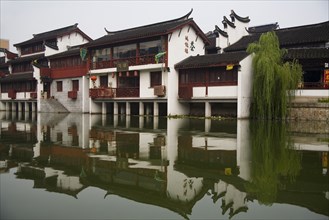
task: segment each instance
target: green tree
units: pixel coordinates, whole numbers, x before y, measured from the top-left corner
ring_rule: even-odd
[[[251,109],[251,114],[253,118],[272,119],[285,118],[287,114],[287,107],[294,93],[294,91],[297,87],[302,75],[302,70],[301,65],[296,61],[283,63],[283,57],[287,50],[280,49],[279,41],[278,38],[274,32],[268,32],[263,34],[262,34],[258,42],[249,44],[247,50],[248,53],[254,54],[253,63],[253,89],[252,87],[253,103]]]

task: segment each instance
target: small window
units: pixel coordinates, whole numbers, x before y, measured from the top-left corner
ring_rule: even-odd
[[[162,72],[160,71],[156,72],[151,72],[150,75],[150,87],[159,86],[157,85],[162,85]]]
[[[62,81],[57,81],[57,92],[62,92],[63,90],[63,85]]]
[[[79,91],[79,80],[72,80],[72,91]]]
[[[105,88],[109,87],[108,86],[108,76],[106,75],[104,76],[100,76],[100,87]]]

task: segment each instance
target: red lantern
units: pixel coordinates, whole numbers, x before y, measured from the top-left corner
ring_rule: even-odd
[[[127,77],[129,77],[129,71],[127,71],[126,74]]]
[[[89,78],[93,81],[96,81],[97,80],[97,76],[94,75]]]
[[[120,73],[119,71],[119,77],[123,76],[122,75],[121,71]]]
[[[135,77],[138,76],[138,71],[136,70],[135,69],[134,74]]]

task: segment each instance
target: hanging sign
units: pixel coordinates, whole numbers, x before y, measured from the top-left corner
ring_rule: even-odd
[[[324,86],[325,88],[329,88],[329,69],[325,69],[324,72]]]
[[[124,72],[129,70],[129,65],[128,61],[120,61],[122,62],[117,62],[116,67],[117,65],[117,72],[122,72],[120,71]]]

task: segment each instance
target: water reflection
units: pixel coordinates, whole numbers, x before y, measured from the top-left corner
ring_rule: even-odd
[[[296,130],[298,126],[276,123],[252,122],[245,120],[227,120],[221,121],[177,119],[169,121],[165,118],[112,116],[73,114],[50,114],[20,115],[13,113],[1,113],[0,148],[0,172],[5,173],[17,166],[16,178],[33,180],[33,187],[79,198],[79,194],[89,186],[104,190],[104,198],[115,195],[140,203],[155,205],[172,211],[185,218],[192,218],[199,215],[193,211],[198,204],[202,204],[206,198],[210,198],[219,216],[209,216],[203,212],[203,218],[260,218],[257,214],[249,215],[252,204],[258,203],[268,205],[279,204],[291,204],[311,210],[314,216],[318,213],[328,217],[329,194],[328,183],[328,142],[327,133],[320,130],[311,134]],[[303,213],[295,214],[300,217]]]

